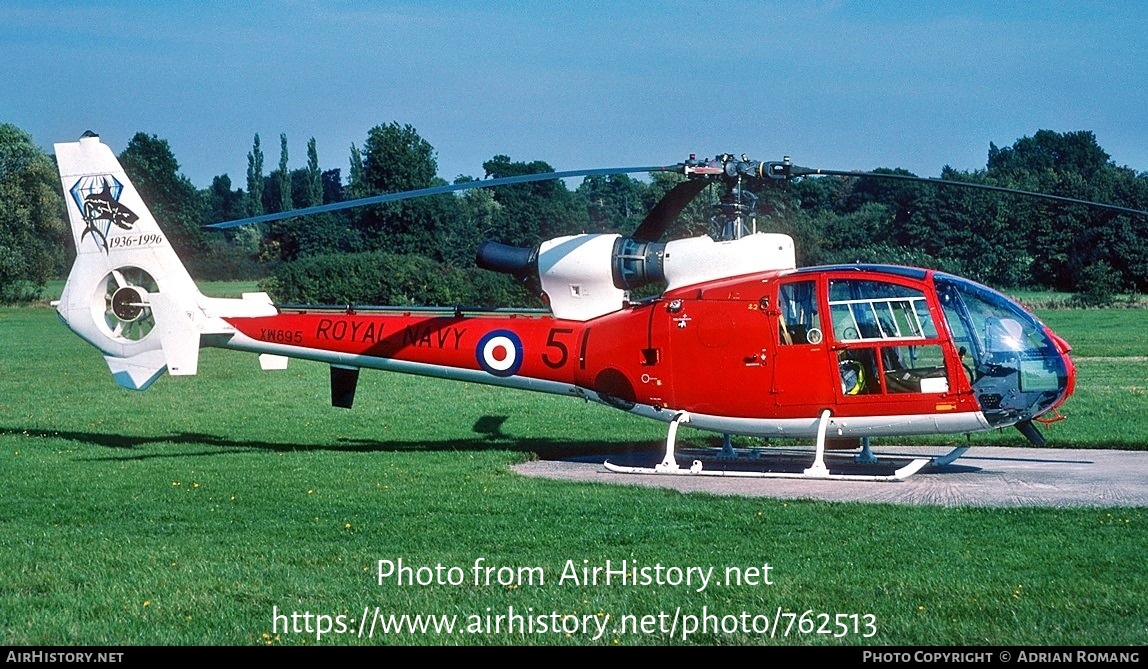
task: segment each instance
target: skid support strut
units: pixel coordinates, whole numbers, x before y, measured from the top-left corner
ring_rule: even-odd
[[[787,478],[868,481],[902,481],[919,471],[931,461],[926,458],[915,459],[890,475],[855,475],[830,473],[825,463],[825,443],[831,412],[825,409],[818,419],[817,442],[813,465],[799,473],[759,471],[721,470],[704,470],[701,460],[694,460],[688,469],[677,466],[675,455],[676,437],[679,424],[691,420],[687,411],[676,412],[670,422],[666,442],[665,454],[661,463],[653,467],[634,467],[614,465],[607,461],[603,464],[608,471],[628,474],[741,477],[746,478]]]
[[[824,462],[824,457],[826,430],[831,412],[829,409],[824,409],[821,414],[818,425],[815,459],[811,467],[804,470],[804,475],[811,478],[828,478],[829,472]]]
[[[670,422],[666,442],[666,448],[665,455],[662,462],[654,468],[657,473],[677,473],[681,470],[677,464],[675,456],[676,440],[677,429],[680,422],[689,422],[690,418],[688,412],[683,411],[679,411]],[[689,471],[692,473],[696,473],[700,472],[702,467],[700,461],[695,460]]]

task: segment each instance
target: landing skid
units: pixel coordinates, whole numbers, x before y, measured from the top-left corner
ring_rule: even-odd
[[[824,410],[819,418],[816,453],[813,464],[802,472],[767,472],[727,470],[704,470],[701,460],[694,460],[688,468],[679,467],[675,457],[675,444],[678,425],[683,422],[689,422],[689,414],[683,411],[677,413],[671,421],[667,436],[665,457],[661,463],[652,468],[615,465],[607,461],[604,465],[608,471],[627,474],[736,477],[745,478],[775,478],[887,482],[902,481],[917,473],[927,465],[943,466],[951,463],[964,454],[968,447],[957,447],[944,456],[933,458],[917,458],[888,475],[836,474],[830,472],[825,463],[825,435],[830,415],[830,411]],[[723,448],[722,454],[727,456],[731,448]]]

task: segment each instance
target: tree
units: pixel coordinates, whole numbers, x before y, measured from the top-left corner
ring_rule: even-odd
[[[39,298],[46,281],[66,270],[66,261],[71,244],[59,179],[52,160],[35,145],[27,133],[13,125],[0,123],[0,201],[4,206],[0,207],[0,303],[24,302]]]
[[[1075,301],[1083,306],[1101,307],[1110,304],[1121,287],[1120,282],[1120,275],[1103,259],[1083,267],[1077,281],[1078,291],[1075,296]]]
[[[1032,137],[1024,137],[1016,141],[1011,148],[999,149],[990,142],[987,169],[1000,173],[1013,172],[1074,172],[1086,175],[1091,175],[1101,170],[1109,163],[1110,157],[1098,144],[1094,133],[1087,131],[1060,133],[1049,130],[1040,130]]]
[[[1148,279],[1143,272],[1148,251],[1142,232],[1136,233],[1137,222],[1143,231],[1143,223],[1109,211],[1077,205],[1036,201],[1016,201],[1009,199],[1007,225],[1028,242],[1027,255],[1032,257],[1032,282],[1065,290],[1090,291],[1092,286],[1106,286],[1114,276],[1117,284],[1141,287],[1148,285]],[[1142,209],[1148,204],[1148,178],[1129,169],[1117,167],[1097,142],[1095,135],[1088,131],[1061,133],[1041,129],[1032,137],[1024,137],[1005,149],[990,145],[986,178],[996,185]]]
[[[207,249],[207,240],[203,230],[205,207],[198,191],[186,177],[179,173],[179,165],[167,141],[141,132],[133,136],[119,158],[121,164],[175,249],[187,263],[193,265]]]
[[[360,250],[359,236],[354,227],[349,224],[348,212],[328,212],[304,217],[295,217],[267,223],[260,255],[266,260],[281,260],[288,261],[307,256]],[[310,168],[290,170],[287,192],[296,195],[291,198],[292,208],[307,206],[309,201],[299,199],[312,197],[311,189],[314,184]],[[283,189],[282,181],[277,170],[268,181],[267,197],[281,202]],[[331,177],[337,180],[337,171]]]
[[[213,223],[233,220],[244,217],[246,213],[246,194],[241,190],[233,190],[231,179],[227,174],[214,176],[211,185],[206,192],[208,222]]]
[[[249,216],[257,216],[264,213],[262,200],[264,187],[263,178],[263,155],[260,144],[260,138],[257,132],[254,136],[252,151],[248,155],[247,186],[247,210]]]
[[[371,128],[361,153],[352,145],[350,190],[355,198],[384,193],[408,191],[446,183],[436,177],[437,163],[433,147],[411,126],[394,123]],[[372,206],[355,211],[355,224],[368,248],[381,249],[397,253],[415,253],[438,258],[440,232],[458,214],[455,198],[448,194],[438,196]]]
[[[429,187],[437,176],[437,161],[433,147],[409,124],[400,126],[396,121],[386,125],[376,126],[369,131],[362,153],[362,180],[370,194],[405,191]]]
[[[350,149],[348,184],[346,191],[346,195],[348,199],[355,199],[363,197],[366,192],[366,185],[364,181],[363,170],[363,159],[361,151],[353,142]]]
[[[322,177],[323,175],[319,165],[317,153],[316,141],[313,136],[308,142],[307,149],[307,199],[306,206],[311,207],[318,206],[323,204],[324,188]]]
[[[679,214],[669,226],[663,236],[663,240],[710,234],[714,232],[710,219],[713,213],[712,206],[717,204],[723,190],[720,186],[712,185],[703,189]],[[651,174],[651,185],[643,191],[643,209],[648,212],[677,185],[683,181],[683,177],[670,171]]]
[[[534,245],[545,239],[587,231],[590,225],[590,219],[585,206],[578,202],[562,180],[546,180],[500,187],[494,193],[494,198],[502,206],[501,219],[496,240],[522,246]],[[515,176],[553,172],[554,168],[544,161],[515,162],[505,155],[497,155],[482,164],[487,176],[493,178],[503,178]]]
[[[801,243],[798,248],[813,249],[804,260],[827,262],[858,260],[901,262],[943,269],[1000,287],[1041,286],[1080,292],[1091,286],[1111,287],[1114,275],[1118,285],[1140,289],[1148,286],[1148,249],[1143,218],[1076,204],[948,186],[929,185],[865,178],[816,178],[791,183],[790,190],[800,198],[802,210],[810,214],[815,244]],[[1139,209],[1148,208],[1148,176],[1115,166],[1090,131],[1059,133],[1044,129],[1005,148],[990,144],[986,170],[962,172],[945,167],[940,179],[1030,191]]]
[[[575,192],[584,201],[592,232],[614,232],[625,234],[632,232],[640,223],[647,213],[643,201],[648,185],[625,174],[604,176],[598,175],[586,177]]]
[[[281,152],[277,177],[277,181],[279,188],[279,211],[288,211],[293,209],[292,194],[292,186],[290,173],[288,169],[288,152],[287,139],[285,133],[282,133],[280,137],[281,141]]]
[[[321,203],[327,203],[340,202],[344,200],[344,188],[342,182],[341,171],[338,167],[333,169],[324,170],[321,175]]]
[[[495,201],[492,189],[475,188],[463,191],[457,198],[457,215],[450,219],[449,224],[439,227],[439,259],[452,266],[463,268],[473,267],[478,247],[485,240],[494,237],[500,217],[501,206]],[[462,183],[474,180],[460,177],[454,183]]]

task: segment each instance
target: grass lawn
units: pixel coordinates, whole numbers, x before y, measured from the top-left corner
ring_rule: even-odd
[[[0,309],[0,500],[0,637],[6,644],[218,644],[222,645],[471,644],[638,645],[642,644],[1143,645],[1148,641],[1145,509],[1003,509],[911,507],[715,497],[623,486],[557,482],[518,477],[508,465],[551,451],[602,451],[660,442],[666,426],[577,400],[367,371],[352,411],[330,408],[326,366],[293,361],[286,372],[260,373],[255,356],[205,349],[198,377],[165,377],[145,394],[115,388],[98,353],[69,333],[48,309]],[[1127,320],[1115,315],[1108,331],[1128,334],[1113,338],[1086,335],[1105,310],[1042,314],[1081,354],[1079,389],[1050,433],[1054,445],[1148,447],[1146,368]],[[640,582],[619,582],[623,560]],[[1015,439],[1008,432],[976,440]]]

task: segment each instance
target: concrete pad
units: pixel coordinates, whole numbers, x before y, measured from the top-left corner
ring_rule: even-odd
[[[873,482],[707,476],[660,476],[610,473],[601,465],[604,458],[616,464],[650,467],[661,461],[662,453],[649,452],[595,457],[596,462],[587,462],[585,457],[569,460],[528,462],[513,468],[521,475],[621,485],[634,485],[722,495],[920,505],[1014,507],[1127,507],[1148,506],[1148,452],[990,447],[973,447],[957,461],[944,467],[930,467],[902,482]],[[832,473],[888,473],[915,458],[941,456],[950,449],[923,447],[886,447],[874,449],[883,464],[880,472],[851,462],[851,454],[827,454],[827,466]],[[711,471],[725,468],[797,471],[813,462],[813,452],[785,451],[766,455],[757,461],[741,460],[734,464],[707,457],[703,468]],[[678,465],[687,468],[696,454],[678,453]]]

